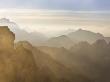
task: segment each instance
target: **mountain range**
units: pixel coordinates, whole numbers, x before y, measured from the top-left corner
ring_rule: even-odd
[[[0,81],[3,82],[110,82],[110,77],[109,79],[110,74],[109,70],[110,68],[109,63],[110,65],[110,54],[109,56],[110,50],[110,42],[108,43],[103,39],[99,39],[94,42],[91,45],[89,42],[85,41],[81,41],[70,46],[69,42],[73,42],[71,39],[64,35],[63,35],[60,37],[53,38],[53,41],[51,42],[56,41],[54,42],[59,44],[59,45],[47,46],[49,45],[39,46],[33,45],[27,41],[15,41],[16,39],[15,34],[7,27],[9,26],[0,26],[0,72]],[[100,35],[102,38],[102,35],[100,34],[98,34],[98,36]],[[92,32],[86,31],[88,34],[88,32],[91,33]],[[79,29],[81,30],[79,31],[85,31],[83,30]],[[60,45],[63,46],[63,47],[58,46]],[[58,42],[61,41],[61,43]],[[63,45],[62,43],[63,40]],[[68,46],[69,48],[66,47]],[[69,43],[69,47],[68,45]]]
[[[40,44],[41,43],[46,40],[47,40],[47,37],[41,33],[39,32],[32,32],[30,33],[25,30],[20,28],[20,26],[16,24],[16,23],[9,20],[10,19],[3,18],[1,19],[0,20],[0,25],[3,26],[8,26],[12,32],[14,32],[16,37],[16,41],[24,41],[24,40],[28,41],[33,44],[36,45]]]
[[[90,44],[87,42],[86,41],[80,42],[69,49],[67,49],[63,47],[62,48],[52,47],[44,46],[38,47],[38,49],[45,53],[49,54],[53,59],[70,68],[74,70],[71,71],[76,71],[78,73],[83,74],[83,75],[88,77],[88,78],[92,80],[89,82],[109,82],[110,80],[108,76],[109,76],[109,71],[110,65],[109,67],[110,61],[110,54],[109,56],[110,50],[109,52],[110,48],[110,43],[108,43],[104,40],[98,40],[96,41],[92,44]]]
[[[82,41],[86,41],[90,43],[94,43],[95,41],[99,39],[103,39],[108,42],[110,41],[110,37],[104,37],[102,34],[89,31],[81,29],[75,31],[71,29],[67,30],[68,31],[63,31],[60,33],[55,37],[54,36],[49,38],[46,37],[46,33],[45,35],[39,32],[32,32],[30,33],[25,30],[20,28],[20,26],[16,24],[16,23],[9,20],[10,19],[3,18],[1,19],[0,20],[0,25],[5,26],[3,25],[8,26],[9,26],[10,30],[14,32],[16,37],[16,41],[23,41],[25,40],[30,42],[31,44],[39,46],[44,46],[44,45],[52,47],[58,47],[71,48],[73,45]]]
[[[78,30],[73,32],[67,33],[69,34],[59,36],[57,37],[53,37],[48,40],[47,40],[45,44],[48,46],[58,47],[62,47],[67,48],[67,49],[72,47],[74,45],[80,42],[85,41],[86,41],[91,44],[100,39],[100,40],[104,39],[108,44],[110,41],[110,37],[105,37],[101,34],[100,33],[96,33],[89,31],[81,29]]]
[[[74,69],[74,70],[61,63],[53,58],[48,54],[42,51],[37,47],[32,46],[29,42],[25,41],[14,42],[15,40],[15,34],[9,30],[10,29],[6,26],[0,26],[0,37],[1,37],[0,41],[0,45],[2,45],[2,47],[0,47],[0,81],[3,82],[83,82],[90,82],[91,80],[86,76],[82,74],[75,71],[77,69]]]

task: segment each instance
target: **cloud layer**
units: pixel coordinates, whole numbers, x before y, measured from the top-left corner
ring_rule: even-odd
[[[50,35],[54,35],[56,33],[67,30],[72,29],[76,30],[77,29],[81,28],[87,30],[89,30],[95,32],[99,32],[105,35],[106,36],[110,36],[110,23],[109,25],[110,21],[110,12],[89,12],[85,11],[87,12],[82,11],[84,12],[79,11],[81,12],[76,11],[78,12],[72,11],[64,11],[44,10],[46,11],[42,10],[37,10],[39,11],[33,10],[26,10],[20,9],[22,10],[14,10],[10,12],[11,11],[5,11],[5,10],[0,11],[0,18],[5,18],[3,17],[10,19],[12,21],[17,23],[21,28],[22,29],[23,29],[29,32],[40,32]]]

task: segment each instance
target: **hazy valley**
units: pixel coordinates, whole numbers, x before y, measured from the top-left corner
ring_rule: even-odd
[[[109,56],[110,50],[110,41],[109,43],[110,38],[108,37],[104,37],[102,34],[84,30],[80,29],[76,31],[68,33],[64,35],[60,35],[56,37],[47,38],[40,33],[29,33],[21,29],[17,28],[17,24],[13,23],[14,22],[9,23],[9,22],[9,19],[7,23],[8,25],[6,26],[0,26],[0,38],[1,36],[0,43],[1,47],[0,48],[0,82],[109,82],[110,80],[109,75],[110,75],[109,71],[110,65],[109,67],[110,61],[110,54]],[[7,20],[7,19],[1,19],[2,23]],[[8,29],[9,24],[10,24],[10,27]],[[11,27],[11,25],[14,25],[14,26]],[[16,39],[17,36],[17,41]]]
[[[0,0],[0,82],[110,82],[110,0]]]

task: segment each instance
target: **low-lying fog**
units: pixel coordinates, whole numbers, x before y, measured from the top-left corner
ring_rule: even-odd
[[[4,10],[0,10],[0,18],[5,18],[9,19],[14,22],[18,24],[20,27],[21,28],[27,30],[29,32],[35,32],[33,31],[41,32],[47,35],[48,36],[54,36],[59,35],[57,34],[64,32],[65,34],[65,31],[71,31],[81,28],[85,30],[87,30],[95,32],[99,32],[105,36],[110,36],[110,29],[109,31],[110,23],[109,25],[110,19],[110,12],[102,11],[74,11],[58,10],[38,10],[26,9],[28,10],[24,9],[12,9],[14,10],[10,9],[8,10],[2,9]]]

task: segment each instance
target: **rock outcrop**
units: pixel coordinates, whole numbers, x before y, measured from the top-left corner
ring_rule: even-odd
[[[35,62],[33,56],[33,54],[29,51],[21,46],[21,45],[14,47],[14,44],[15,36],[13,32],[11,32],[7,26],[0,26],[0,82],[36,82],[36,67]]]
[[[7,26],[1,26],[0,29],[0,49],[8,49],[12,48],[10,49],[14,48],[14,44],[15,36],[13,32],[11,32]]]

